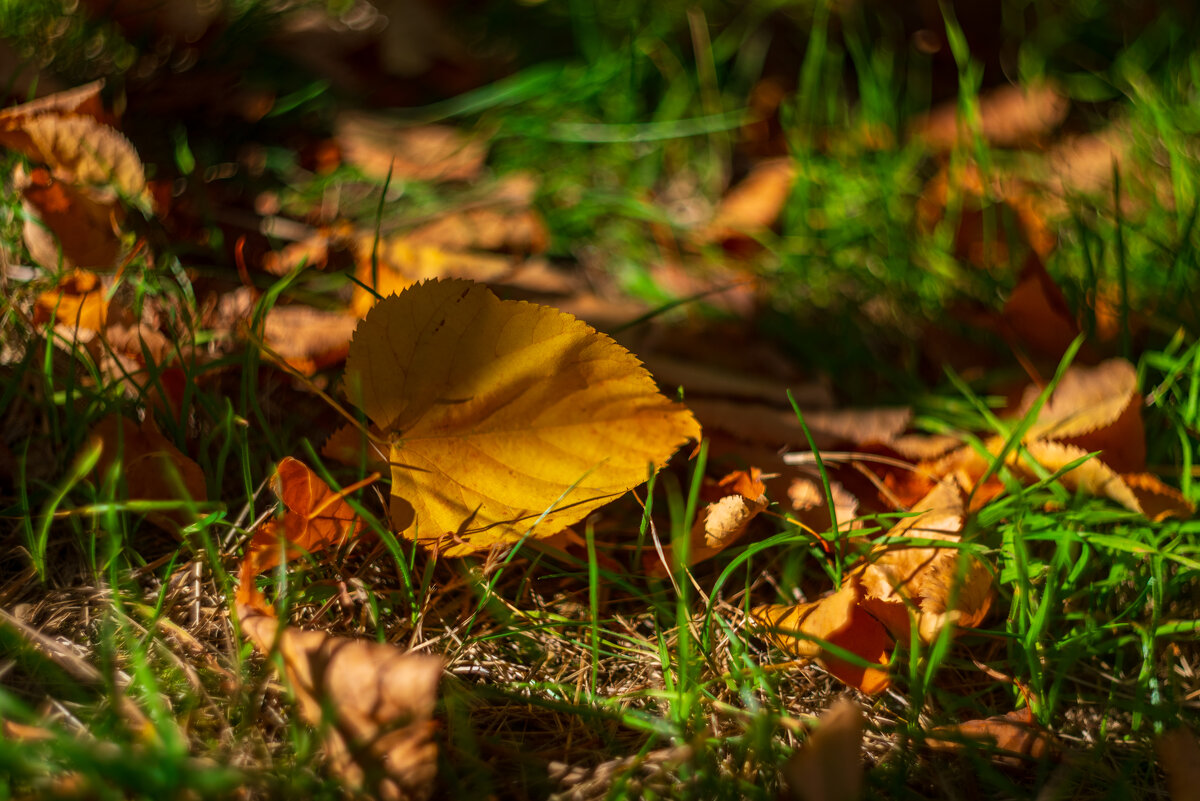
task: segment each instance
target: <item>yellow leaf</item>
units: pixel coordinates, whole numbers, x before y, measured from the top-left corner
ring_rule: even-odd
[[[550,536],[646,480],[648,464],[660,468],[678,447],[701,432],[687,408],[662,396],[638,360],[618,344],[567,313],[536,304],[500,300],[486,288],[461,279],[423,282],[379,303],[358,326],[347,361],[346,382],[349,395],[390,439],[394,528],[415,540],[457,556],[516,540],[536,525],[538,536]]]
[[[81,270],[75,270],[63,278],[57,289],[43,293],[37,298],[34,314],[34,321],[40,323],[54,319],[56,323],[80,330],[100,332],[104,330],[108,314],[108,302],[105,297],[105,291],[96,274]]]

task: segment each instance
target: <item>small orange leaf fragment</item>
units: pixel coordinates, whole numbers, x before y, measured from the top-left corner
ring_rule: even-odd
[[[279,564],[281,560],[281,540],[286,549],[285,559],[289,561],[305,553],[312,554],[343,545],[360,534],[365,524],[343,499],[345,492],[335,494],[326,483],[301,461],[287,456],[278,463],[272,487],[287,511],[281,519],[267,521],[255,533],[248,546],[241,566],[238,602],[261,609],[265,605],[254,584],[254,577]]]
[[[706,243],[742,239],[764,232],[774,224],[784,207],[796,174],[795,164],[790,157],[765,160],[756,165],[742,181],[730,189],[719,205],[712,219],[697,235],[697,242]]]
[[[1155,476],[1147,473],[1121,475],[1122,479],[1134,494],[1143,513],[1150,520],[1158,522],[1168,518],[1188,519],[1195,513],[1194,505],[1177,490],[1165,484]]]
[[[761,469],[752,467],[748,470],[739,470],[730,473],[715,483],[714,492],[723,493],[698,513],[691,531],[687,563],[694,564],[709,559],[734,543],[744,535],[750,523],[768,505]],[[650,576],[664,577],[673,562],[670,548],[666,548],[666,563],[656,555],[648,556]]]

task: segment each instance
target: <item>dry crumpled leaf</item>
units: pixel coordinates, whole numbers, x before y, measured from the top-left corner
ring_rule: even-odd
[[[784,764],[782,773],[788,789],[787,797],[796,801],[856,801],[862,796],[863,770],[861,749],[865,726],[865,719],[860,707],[851,699],[842,696],[819,717],[816,729]]]
[[[27,173],[19,167],[14,173],[14,186],[22,193],[23,207],[26,217],[23,229],[23,238],[33,260],[49,271],[73,267],[107,270],[115,269],[122,245],[116,227],[123,215],[114,197],[105,198],[53,179],[46,169],[38,168]]]
[[[1187,726],[1181,726],[1156,736],[1155,748],[1159,764],[1166,776],[1170,801],[1200,801],[1200,744],[1192,731]]]
[[[121,217],[114,193],[146,210],[153,207],[142,164],[130,141],[104,120],[99,98],[101,82],[94,83],[0,111],[0,145],[19,151],[31,159],[46,165],[54,180],[69,185],[57,188],[37,170],[31,186],[22,186],[27,208],[35,208],[62,245],[67,266],[114,268],[119,244],[112,230]],[[26,226],[26,237],[35,259],[44,265],[58,263],[58,247],[39,241],[38,233]]]
[[[752,467],[748,470],[733,471],[715,483],[715,487],[709,487],[710,493],[716,497],[699,512],[690,533],[688,564],[694,564],[711,558],[740,539],[745,533],[750,523],[768,504],[761,469]],[[649,574],[658,577],[666,576],[674,564],[672,550],[669,546],[664,553],[665,561],[656,554],[648,556]]]
[[[823,486],[817,477],[806,475],[797,475],[790,481],[787,492],[792,510],[798,517],[800,523],[816,531],[824,531],[832,525],[829,513],[826,508],[827,500]],[[834,511],[839,531],[846,531],[860,526],[857,520],[859,501],[838,482],[830,480],[829,485],[834,505]]]
[[[104,288],[96,274],[81,270],[75,270],[60,281],[57,289],[42,293],[36,300],[33,319],[35,323],[47,322],[52,319],[58,324],[75,331],[81,330],[99,332],[105,329],[108,313],[108,306]]]
[[[127,198],[149,200],[142,163],[129,140],[113,128],[90,117],[80,116],[62,117],[55,115],[38,115],[24,122],[20,128],[31,140],[32,148],[26,151],[27,155],[50,166],[58,177],[78,184],[112,186]]]
[[[660,395],[651,377],[631,353],[580,321],[555,309],[524,302],[502,301],[484,287],[460,280],[427,281],[380,302],[358,326],[346,364],[347,394],[391,440],[393,527],[416,541],[459,555],[515,541],[534,526],[542,537],[553,534],[647,479],[647,464],[661,467],[680,444],[699,437],[700,429],[687,408]]]
[[[1046,134],[1058,127],[1066,117],[1069,110],[1069,100],[1055,84],[1048,82],[1038,82],[1022,87],[1010,86],[994,89],[980,96],[978,103],[980,133],[985,142],[994,147],[1017,147],[1035,144]],[[959,142],[970,142],[970,129],[960,117],[958,101],[954,100],[944,104],[917,118],[910,127],[910,133],[921,138],[931,147],[938,149],[949,149]]]
[[[487,154],[487,144],[480,138],[469,137],[451,126],[433,125],[407,127],[370,113],[345,111],[339,114],[335,124],[335,137],[341,148],[346,162],[355,165],[369,177],[380,182],[386,180],[390,170],[393,181],[411,180],[436,181],[471,180],[479,174]]]
[[[991,574],[981,560],[954,547],[911,545],[894,542],[902,538],[958,542],[965,518],[963,479],[953,474],[942,480],[912,511],[914,515],[901,520],[887,533],[884,544],[877,546],[868,557],[868,563],[858,570],[864,590],[864,598],[871,610],[885,620],[904,619],[893,610],[881,614],[879,603],[906,605],[916,620],[922,641],[932,642],[946,625],[977,626],[989,611],[993,593]],[[906,625],[892,631],[899,638],[907,638],[909,629]]]
[[[964,747],[964,740],[990,741],[1000,753],[997,758],[1001,763],[1018,764],[1023,760],[1039,760],[1052,756],[1057,750],[1057,745],[1051,734],[1036,724],[1029,708],[1025,707],[1002,715],[979,720],[971,720],[956,725],[935,728],[929,732],[932,736],[924,742],[927,746],[937,751],[961,751]]]
[[[117,464],[130,500],[199,502],[207,498],[206,482],[201,467],[160,433],[151,416],[139,425],[117,413],[104,418],[93,427],[89,438],[100,443],[103,448],[96,466],[100,476],[104,476]],[[177,509],[149,512],[147,519],[173,535],[197,519],[193,509],[185,505]]]
[[[1077,446],[1087,451],[1101,451],[1101,460],[1118,472],[1135,472],[1145,468],[1145,437],[1141,414],[1141,396],[1138,392],[1136,368],[1125,359],[1111,359],[1093,367],[1073,366],[1068,369],[1039,412],[1037,419],[1027,434],[1027,440],[1045,439],[1058,441]],[[1022,416],[1032,405],[1042,390],[1032,384],[1025,392],[1018,416]]]
[[[237,595],[237,602],[269,613],[270,608],[253,583],[256,576],[280,563],[282,546],[286,548],[285,559],[289,561],[306,553],[314,554],[330,548],[339,547],[358,536],[363,528],[363,522],[343,498],[345,493],[334,493],[326,483],[302,462],[287,456],[277,466],[271,486],[287,511],[282,518],[269,520],[257,529],[248,546],[240,570],[241,583]]]
[[[856,576],[848,576],[839,590],[816,601],[797,605],[764,605],[751,610],[752,619],[764,629],[763,635],[783,651],[802,659],[819,658],[830,674],[847,684],[869,694],[881,692],[889,685],[889,679],[884,667],[889,661],[894,639],[883,623],[860,606],[862,588]],[[817,638],[850,651],[879,667],[864,667],[846,661],[824,650]]]
[[[437,746],[432,736],[435,725],[432,720],[443,661],[434,655],[406,653],[392,645],[330,636],[321,632],[282,627],[274,617],[239,607],[242,629],[263,653],[280,653],[303,718],[322,731],[332,769],[345,778],[350,786],[386,801],[409,801],[428,797],[436,771]]]
[[[103,111],[99,94],[105,84],[101,79],[81,86],[54,93],[19,105],[0,110],[0,129],[5,132],[0,141],[7,145],[11,132],[19,130],[22,121],[43,114],[51,113],[64,115],[79,114],[99,118]]]
[[[912,624],[926,643],[935,639],[946,625],[977,626],[987,614],[992,600],[991,574],[981,560],[953,546],[959,537],[965,513],[961,478],[950,475],[913,509],[914,515],[901,520],[869,556],[866,563],[852,570],[836,593],[815,602],[793,606],[768,605],[753,609],[751,615],[762,625],[776,630],[768,635],[780,648],[802,658],[820,658],[832,675],[866,693],[878,693],[888,686],[888,676],[882,668],[861,668],[826,652],[819,643],[787,633],[792,631],[831,642],[879,665],[887,665],[895,639],[907,640]],[[904,545],[903,538],[946,541],[946,546]]]

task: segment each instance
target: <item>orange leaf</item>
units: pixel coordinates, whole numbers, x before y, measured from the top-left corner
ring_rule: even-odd
[[[512,261],[510,257],[494,254],[449,251],[438,246],[412,243],[402,236],[376,240],[373,234],[364,234],[357,236],[353,244],[357,260],[356,279],[362,285],[355,288],[351,303],[353,313],[362,318],[374,306],[378,299],[399,293],[418,282],[433,278],[463,278],[485,283],[498,279],[512,272]],[[373,293],[362,287],[371,287]]]
[[[274,306],[267,314],[263,328],[263,341],[288,364],[303,374],[311,375],[319,370],[344,360],[349,350],[349,345],[358,320],[350,314],[339,311],[328,311],[301,305]]]
[[[287,456],[277,466],[273,487],[287,511],[281,519],[268,521],[257,530],[247,547],[241,568],[238,602],[262,609],[266,605],[254,585],[254,577],[280,563],[281,539],[286,548],[285,559],[291,560],[305,553],[313,554],[342,545],[359,535],[364,525],[351,506],[342,499],[353,487],[335,494],[324,481],[299,460]]]
[[[956,725],[936,728],[929,733],[936,736],[926,740],[926,745],[935,750],[944,751],[961,751],[964,747],[964,741],[988,741],[1002,753],[999,758],[1001,762],[1018,764],[1022,760],[1039,760],[1053,755],[1057,748],[1057,744],[1049,733],[1035,724],[1028,708],[1011,711],[1004,715],[969,721]],[[941,739],[948,736],[955,739]]]
[[[857,801],[861,798],[863,781],[862,744],[865,725],[864,716],[859,706],[849,698],[841,697],[818,718],[816,729],[804,742],[801,748],[788,759],[782,770],[789,792],[788,797],[797,801]]]
[[[793,606],[779,605],[764,605],[751,610],[751,616],[764,630],[763,635],[781,649],[799,658],[819,658],[832,675],[847,684],[869,694],[876,694],[887,688],[889,681],[885,668],[895,641],[882,622],[860,606],[863,588],[856,577],[849,575],[838,591],[817,601]],[[825,651],[813,638],[818,638],[850,651],[881,667],[866,668],[846,661]]]
[[[1141,396],[1137,389],[1137,376],[1135,366],[1123,359],[1111,359],[1093,367],[1074,366],[1069,368],[1041,410],[1036,421],[1027,434],[1028,440],[1041,439],[1058,441],[1076,446],[1086,451],[1101,451],[1100,459],[1118,472],[1138,472],[1145,467],[1145,437],[1141,414]],[[1021,409],[1029,408],[1040,391],[1035,385],[1026,390]]]
[[[866,599],[907,605],[917,620],[919,633],[925,642],[933,641],[946,625],[977,626],[990,610],[992,595],[991,574],[980,560],[953,547],[896,544],[895,540],[906,537],[928,540],[958,541],[965,515],[961,481],[956,475],[942,480],[912,511],[918,514],[902,520],[887,533],[890,543],[877,547],[868,558],[868,564],[855,573],[860,576]],[[892,631],[897,638],[908,636],[907,624],[898,629],[893,626]]]
[[[774,224],[785,204],[795,176],[795,166],[791,158],[777,158],[761,162],[739,183],[731,189],[722,200],[711,221],[697,233],[696,238],[701,244],[748,238],[754,234],[764,232]]]
[[[1059,126],[1065,119],[1069,109],[1069,100],[1055,84],[1043,82],[1020,87],[1014,86],[996,88],[978,98],[979,133],[989,145],[999,147],[1019,147],[1037,143],[1039,139]],[[932,148],[949,149],[960,143],[970,143],[970,130],[961,117],[958,101],[950,101],[917,118],[910,128],[910,133],[922,139]]]
[[[123,214],[115,201],[97,199],[89,193],[52,178],[45,168],[36,168],[27,176],[19,169],[14,176],[14,183],[21,189],[26,218],[23,230],[23,238],[33,260],[48,270],[57,270],[60,266],[107,270],[115,269],[122,247],[116,228]]]
[[[716,488],[723,493],[698,513],[690,534],[688,557],[689,566],[710,558],[742,538],[751,521],[768,505],[761,469],[752,467],[747,471],[734,471],[716,483]],[[664,577],[673,563],[671,548],[667,548],[665,562],[656,555],[648,556],[650,576]]]
[[[1195,511],[1194,505],[1177,490],[1166,485],[1155,476],[1145,473],[1139,474],[1125,474],[1120,477],[1134,494],[1143,513],[1149,519],[1157,522],[1170,517],[1181,519],[1190,518]]]
[[[437,747],[432,737],[434,728],[433,715],[442,665],[439,656],[408,653],[388,644],[334,637],[318,632],[280,626],[276,618],[239,607],[243,631],[264,654],[277,649],[304,719],[322,731],[332,769],[344,778],[350,786],[387,801],[427,798],[436,772]]]
[[[150,416],[140,425],[120,415],[114,414],[104,418],[92,428],[91,437],[100,441],[102,449],[97,465],[101,476],[118,464],[130,500],[165,501],[201,501],[207,498],[205,477],[199,465],[180,451],[159,432]],[[147,513],[147,519],[172,534],[178,534],[180,529],[194,522],[195,514],[191,508],[184,506],[178,509]]]
[[[104,290],[95,274],[77,269],[61,281],[57,290],[42,293],[37,299],[34,314],[34,322],[41,323],[53,319],[56,323],[70,328],[99,332],[104,330],[109,310]]]

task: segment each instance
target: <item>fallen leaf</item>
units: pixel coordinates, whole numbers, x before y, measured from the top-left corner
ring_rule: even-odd
[[[263,653],[279,653],[303,718],[319,729],[325,741],[331,766],[352,788],[386,801],[415,801],[429,796],[436,773],[437,746],[432,737],[435,725],[432,720],[443,661],[434,655],[408,653],[388,644],[334,637],[320,632],[280,626],[276,618],[240,607],[241,628]]]
[[[22,151],[29,157],[49,166],[56,178],[80,185],[112,186],[125,198],[149,205],[150,198],[141,161],[129,140],[113,128],[87,116],[62,116],[47,114],[33,117],[21,123],[21,131],[29,138],[30,146]]]
[[[533,303],[502,301],[484,287],[460,280],[427,281],[380,302],[358,326],[347,361],[346,384],[348,395],[391,440],[393,527],[415,540],[456,556],[517,540],[534,526],[543,537],[553,534],[647,479],[647,465],[661,467],[680,444],[699,437],[699,427],[687,408],[660,395],[651,377],[631,353],[570,315]]]
[[[415,180],[426,181],[464,181],[474,179],[480,172],[487,154],[487,145],[482,139],[470,137],[450,126],[430,125],[413,127],[400,125],[380,116],[361,112],[341,112],[335,122],[335,137],[341,147],[345,161],[357,167],[366,175],[376,181],[384,182],[390,173],[393,181]]]
[[[787,797],[796,801],[856,801],[862,796],[863,784],[862,743],[865,727],[865,718],[858,704],[845,696],[837,700],[818,719],[816,728],[784,765],[782,773],[788,789]]]
[[[15,106],[0,110],[0,144],[8,145],[10,132],[18,130],[24,121],[43,114],[71,115],[78,114],[99,118],[103,113],[100,96],[105,81],[99,80],[74,88],[65,90]]]
[[[1177,490],[1166,485],[1155,476],[1146,473],[1121,475],[1122,479],[1133,493],[1143,514],[1150,520],[1158,522],[1168,518],[1188,519],[1195,513],[1194,505]]]
[[[1048,274],[1040,259],[1034,254],[1030,254],[1000,313],[997,328],[1011,345],[1019,345],[1034,355],[1058,361],[1081,331],[1059,287]]]
[[[794,411],[756,403],[734,402],[719,399],[700,398],[688,401],[704,428],[716,428],[747,441],[768,443],[774,446],[786,445],[808,449],[807,439]],[[877,408],[830,410],[803,410],[804,420],[818,448],[824,450],[850,445],[856,447],[874,443],[887,444],[904,430],[912,414],[908,408]]]
[[[1058,86],[1049,82],[1037,82],[1022,87],[1014,86],[1000,87],[981,95],[978,100],[979,124],[980,134],[986,143],[995,147],[1020,147],[1035,144],[1064,121],[1069,110],[1069,101]],[[970,143],[970,129],[961,117],[959,103],[955,100],[946,103],[917,118],[910,127],[910,135],[918,137],[931,147],[937,149],[949,149],[960,143]]]
[[[1137,472],[1145,467],[1145,436],[1141,413],[1142,404],[1135,367],[1125,359],[1111,359],[1093,367],[1073,366],[1068,369],[1040,411],[1036,421],[1027,434],[1027,439],[1042,439],[1060,441],[1090,451],[1102,451],[1100,458],[1117,472]],[[1030,408],[1041,390],[1032,384],[1025,392],[1018,416]]]
[[[1000,753],[997,760],[1009,764],[1019,764],[1023,761],[1044,759],[1053,756],[1058,746],[1049,732],[1036,725],[1028,707],[999,716],[995,716],[984,719],[967,721],[957,725],[934,728],[929,732],[931,736],[924,741],[928,747],[940,751],[963,751],[966,741],[977,741],[988,742]]]
[[[1100,459],[1091,458],[1064,473],[1058,479],[1067,489],[1098,497],[1107,497],[1133,511],[1143,512],[1137,497],[1120,476]],[[1050,472],[1058,472],[1070,464],[1087,456],[1089,452],[1078,446],[1057,442],[1040,440],[1025,443],[1024,448],[1032,459]],[[1026,461],[1016,454],[1010,454],[1009,462],[1024,472],[1032,480],[1036,476]]]
[[[196,515],[190,504],[207,499],[206,481],[203,472],[197,463],[183,453],[158,430],[150,416],[139,425],[117,413],[101,419],[91,430],[90,439],[100,442],[102,450],[96,467],[100,476],[105,476],[114,468],[118,469],[130,500],[159,501],[181,501],[180,508],[148,512],[147,519],[169,533],[178,535],[181,529],[195,521]]]
[[[324,481],[299,460],[287,456],[277,466],[272,487],[287,511],[281,519],[266,521],[255,533],[247,547],[240,571],[241,584],[237,594],[237,602],[261,610],[270,610],[254,583],[255,577],[279,564],[282,558],[289,561],[304,554],[315,554],[330,548],[340,547],[360,534],[364,524],[340,493],[334,493]]]
[[[35,323],[43,323],[51,320],[74,331],[82,330],[100,332],[105,329],[108,312],[108,302],[105,297],[105,290],[96,274],[81,270],[75,270],[63,278],[56,289],[40,294],[37,299],[33,318]]]
[[[493,254],[453,252],[434,246],[412,244],[403,237],[382,238],[377,243],[374,234],[362,233],[354,240],[354,248],[357,262],[356,277],[359,284],[354,291],[351,302],[352,311],[359,317],[365,316],[380,298],[399,293],[411,286],[424,280],[436,278],[460,278],[482,282],[492,282],[513,271],[511,257]]]
[[[1068,138],[1047,152],[1043,170],[1049,175],[1048,188],[1064,198],[1080,195],[1093,195],[1106,191],[1111,184],[1114,166],[1124,173],[1132,145],[1132,137],[1126,127],[1120,124],[1092,133]]]
[[[993,594],[991,573],[981,560],[951,545],[959,540],[965,517],[963,479],[953,474],[944,479],[912,510],[914,514],[899,521],[885,536],[886,543],[876,547],[868,557],[867,564],[857,571],[864,590],[864,602],[879,618],[891,621],[915,618],[922,641],[932,642],[946,625],[978,626],[989,611]],[[947,546],[905,544],[905,538],[947,541]],[[908,637],[908,627],[893,628],[892,632],[899,640]],[[880,604],[898,605],[900,609],[882,611]],[[909,617],[898,614],[903,607],[911,611]]]
[[[787,493],[792,509],[798,516],[801,523],[816,531],[820,532],[828,530],[831,524],[829,515],[826,509],[827,500],[823,486],[817,478],[809,476],[796,476],[789,484]],[[834,508],[839,532],[857,527],[859,501],[837,481],[830,481],[830,493],[833,498]]]
[[[745,533],[751,521],[768,506],[761,469],[752,467],[748,470],[739,470],[730,473],[718,481],[715,488],[721,494],[699,511],[690,533],[690,540],[687,554],[689,566],[713,557],[740,539]],[[667,547],[664,552],[665,560],[656,554],[648,555],[648,572],[650,576],[663,577],[674,567],[673,548]]]
[[[744,179],[731,189],[722,200],[710,222],[698,231],[694,239],[701,243],[713,243],[731,239],[746,238],[769,229],[780,215],[788,197],[796,174],[794,162],[786,157],[763,161],[756,165]]]
[[[782,605],[764,605],[751,610],[752,619],[765,630],[761,634],[782,650],[798,658],[807,659],[819,658],[830,674],[847,684],[869,694],[881,693],[890,683],[885,667],[889,661],[894,639],[885,624],[861,607],[862,588],[856,576],[847,576],[839,590],[816,601],[792,606]],[[846,661],[825,651],[818,639],[850,651],[880,667],[864,667]]]
[[[1192,731],[1187,726],[1181,726],[1156,736],[1155,741],[1155,749],[1160,767],[1166,776],[1170,801],[1200,801],[1200,745]]]
[[[116,268],[122,245],[117,230],[123,212],[113,199],[101,200],[93,194],[56,180],[43,168],[38,168],[25,175],[23,170],[16,171],[13,184],[22,192],[24,216],[23,237],[32,259],[47,270],[79,268],[111,271]]]
[[[538,183],[528,174],[516,173],[506,177],[483,198],[467,207],[442,214],[404,234],[404,240],[412,246],[431,246],[450,251],[490,250],[524,254],[544,252],[549,242],[549,233],[540,216],[529,207]]]
[[[301,305],[273,306],[265,316],[262,334],[264,342],[290,365],[302,374],[311,375],[319,370],[342,361],[348,353],[350,341],[359,320],[347,312],[323,310]]]

